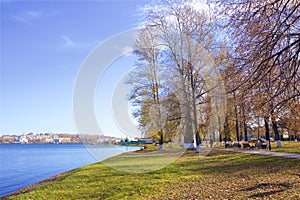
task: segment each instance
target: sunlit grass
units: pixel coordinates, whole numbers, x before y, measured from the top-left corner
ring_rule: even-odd
[[[300,199],[300,167],[299,160],[278,158],[234,153],[213,151],[207,157],[200,157],[193,151],[188,151],[176,161],[162,169],[156,171],[145,173],[131,173],[118,170],[108,167],[104,163],[100,163],[84,167],[57,181],[30,192],[14,198],[19,199],[188,199],[204,199],[208,198],[215,199],[239,199],[256,198],[268,196],[274,199]],[[134,165],[132,156],[125,154],[105,161],[117,164],[121,162],[124,167],[129,167]],[[144,162],[147,160],[136,160]]]
[[[296,153],[300,154],[300,142],[281,142],[282,146],[283,147],[277,148],[276,142],[272,142],[271,145],[273,153],[274,152],[281,152],[292,153]]]
[[[123,154],[117,157],[114,157],[104,161],[103,163],[115,169],[128,172],[138,173],[142,173],[159,170],[165,167],[169,164],[177,160],[185,151],[184,149],[172,148],[168,148],[168,147],[163,150],[150,151],[134,152]]]

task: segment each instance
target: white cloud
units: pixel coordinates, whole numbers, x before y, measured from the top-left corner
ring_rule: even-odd
[[[12,15],[12,18],[16,20],[17,21],[24,23],[28,25],[34,25],[34,21],[41,18],[44,14],[44,13],[40,11],[36,11],[28,10],[29,11],[25,11],[20,13],[16,15]]]
[[[195,10],[200,11],[208,11],[209,9],[209,7],[206,1],[204,0],[194,0],[190,2],[190,4]]]
[[[137,25],[138,28],[142,28],[145,26],[145,22],[143,20],[144,20],[146,15],[150,12],[151,13],[159,13],[167,10],[168,8],[163,4],[157,3],[157,1],[155,0],[153,0],[149,2],[149,3],[142,7],[138,9],[137,13],[138,11],[137,17],[141,19],[143,19]],[[206,0],[191,0],[183,1],[177,0],[179,1],[173,0],[175,1],[169,1],[169,2],[174,4],[172,5],[176,7],[179,6],[186,5],[190,5],[195,11],[202,12],[209,12],[209,6]],[[174,16],[165,16],[167,20],[174,21]]]
[[[26,11],[25,14],[26,15],[29,17],[33,18],[37,18],[42,16],[44,14],[42,12],[38,11]]]
[[[28,10],[18,13],[14,15],[11,15],[11,17],[15,20],[28,25],[35,25],[34,21],[41,19],[42,17],[49,16],[57,15],[59,11],[51,9],[53,10],[47,10],[46,12],[42,11],[32,10]]]
[[[65,46],[73,46],[74,44],[74,42],[68,37],[63,35],[63,36],[60,37],[63,39]]]
[[[60,37],[62,40],[58,47],[60,50],[75,49],[89,49],[94,47],[100,42],[95,40],[93,41],[83,41],[85,42],[80,41],[76,41],[72,39],[71,38],[71,37],[64,35],[60,36]]]
[[[127,47],[123,47],[122,50],[123,54],[127,54],[132,52],[133,51],[133,47],[131,46],[125,46]]]
[[[23,16],[14,15],[11,17],[17,21],[21,22],[28,25],[32,25],[30,26],[35,25],[31,22],[32,21]]]

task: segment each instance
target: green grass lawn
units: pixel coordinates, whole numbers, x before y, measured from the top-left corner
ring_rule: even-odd
[[[136,166],[140,167],[147,163],[147,159],[132,159],[140,154],[146,154],[143,151],[132,154],[124,154],[114,158],[109,159],[104,163],[99,163],[81,168],[64,177],[59,180],[43,186],[35,190],[9,199],[235,199],[262,198],[268,196],[268,199],[300,199],[300,165],[299,160],[233,153],[214,150],[208,156],[200,157],[193,151],[188,151],[174,162],[166,167],[159,170],[146,173],[131,173],[118,170],[107,166],[108,163],[118,165],[122,162],[122,167]],[[161,160],[156,160],[156,162],[161,162]]]
[[[276,142],[272,142],[271,145],[273,153],[274,152],[281,152],[292,153],[296,153],[300,154],[300,142],[280,142],[282,143],[282,147],[281,148],[277,148]]]

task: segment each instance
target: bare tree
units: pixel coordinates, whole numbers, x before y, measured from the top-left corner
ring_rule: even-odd
[[[299,59],[300,47],[300,2],[296,0],[269,0],[265,1],[253,0],[249,1],[237,0],[230,1],[216,0],[220,8],[220,12],[225,19],[224,22],[234,44],[233,47],[235,50],[235,61],[237,70],[241,70],[244,74],[243,80],[237,86],[237,88],[246,83],[249,90],[261,81],[265,77],[270,76],[274,80],[280,80],[273,83],[277,89],[273,92],[272,97],[278,96],[283,92],[287,90],[288,86],[293,85],[295,81],[299,83],[299,67],[300,63]],[[285,102],[290,100],[295,96],[299,96],[299,88],[294,88],[295,90],[286,97],[284,102],[278,102],[278,105],[273,105],[276,107]]]
[[[226,29],[226,33],[230,40],[231,52],[232,57],[231,76],[238,76],[239,80],[235,83],[235,87],[231,89],[231,93],[238,90],[247,92],[252,95],[251,110],[258,110],[264,107],[265,112],[262,116],[267,124],[270,119],[275,137],[280,147],[278,125],[278,113],[285,112],[285,107],[297,99],[299,99],[300,93],[300,61],[299,57],[300,53],[300,2],[297,0],[265,0],[267,1],[251,0],[247,1],[241,0],[234,0],[230,1],[222,0],[214,0],[216,10],[219,14],[219,24]],[[259,98],[255,99],[254,93]],[[266,132],[270,129],[266,127]]]
[[[150,10],[147,14],[147,19],[146,24],[159,30],[159,39],[165,47],[164,50],[165,62],[177,70],[177,88],[182,94],[183,115],[185,131],[184,138],[184,143],[188,144],[196,141],[197,147],[197,151],[199,151],[199,146],[201,141],[199,135],[199,103],[199,99],[207,93],[205,89],[206,84],[202,75],[206,63],[204,62],[203,55],[203,51],[210,51],[214,43],[213,27],[208,12],[202,9],[195,9],[192,4],[185,1],[180,1],[164,1],[163,6],[155,10]]]
[[[161,99],[163,90],[162,86],[161,71],[162,71],[159,64],[159,58],[161,54],[159,45],[156,36],[156,31],[154,27],[146,27],[139,32],[136,43],[135,50],[135,54],[139,57],[139,61],[137,63],[137,68],[131,74],[131,78],[127,81],[133,86],[132,93],[129,97],[133,104],[137,106],[137,110],[135,112],[135,116],[140,118],[140,125],[146,134],[151,135],[158,134],[160,139],[160,149],[163,149],[164,134],[163,133],[164,129],[165,119],[163,119],[163,113],[161,105]]]

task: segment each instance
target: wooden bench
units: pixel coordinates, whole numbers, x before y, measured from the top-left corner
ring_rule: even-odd
[[[237,148],[241,148],[241,144],[237,143],[234,143],[233,142],[232,147]]]
[[[249,150],[251,147],[249,143],[242,143],[243,148],[246,149],[248,148]]]

